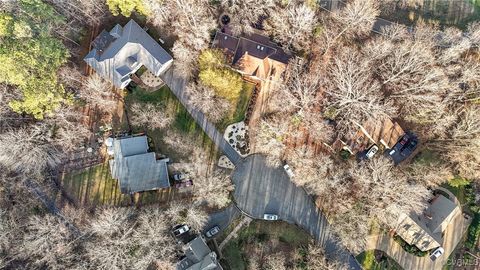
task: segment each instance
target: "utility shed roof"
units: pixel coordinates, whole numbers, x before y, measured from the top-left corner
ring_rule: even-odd
[[[148,145],[146,136],[134,137],[115,139],[113,143],[114,159],[110,161],[110,168],[113,177],[119,180],[120,184],[121,193],[132,193],[170,187],[167,166],[168,159],[156,160],[155,153],[148,152]]]

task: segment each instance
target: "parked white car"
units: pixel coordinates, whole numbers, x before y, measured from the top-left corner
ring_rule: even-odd
[[[266,220],[273,221],[278,220],[278,215],[272,214],[264,214],[264,220]]]
[[[441,247],[439,247],[433,251],[430,255],[430,259],[433,261],[434,261],[444,253],[444,249]]]
[[[191,229],[187,226],[189,225],[181,224],[180,224],[173,227],[172,230],[173,235],[177,237],[189,231]]]
[[[292,178],[294,175],[293,171],[291,169],[288,164],[285,164],[283,167],[285,171],[290,178]]]
[[[377,153],[379,149],[377,145],[374,145],[367,151],[366,156],[369,160],[370,159]]]

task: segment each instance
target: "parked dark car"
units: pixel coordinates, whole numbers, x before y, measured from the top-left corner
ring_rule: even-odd
[[[187,181],[183,181],[175,184],[175,187],[178,189],[185,188],[193,185],[193,181],[191,180],[185,180]]]
[[[410,133],[405,135],[391,148],[393,149],[388,149],[386,150],[386,154],[391,157],[395,164],[398,164],[409,157],[415,150],[418,144],[418,140],[415,135],[414,135]]]

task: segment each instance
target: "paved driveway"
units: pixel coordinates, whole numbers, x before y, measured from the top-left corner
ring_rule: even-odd
[[[325,247],[327,258],[337,258],[348,263],[351,269],[362,269],[355,258],[336,241],[329,232],[329,225],[326,219],[316,206],[313,201],[302,188],[296,187],[290,180],[282,168],[273,168],[266,166],[265,157],[258,155],[251,155],[244,159],[224,140],[223,136],[201,111],[191,106],[188,101],[188,97],[185,92],[186,80],[180,76],[174,75],[174,69],[170,68],[161,77],[198,124],[224,154],[235,164],[236,168],[233,174],[233,181],[235,185],[234,197],[238,207],[246,214],[255,218],[262,218],[265,212],[278,214],[280,219],[300,226],[310,233],[318,244]],[[229,218],[228,214],[218,214],[218,219],[212,216],[207,228],[215,223],[227,223]]]
[[[218,212],[214,213],[210,215],[207,224],[204,228],[203,234],[204,233],[205,234],[208,230],[215,226],[219,226],[219,227],[222,231],[229,226],[232,221],[237,217],[238,217],[242,214],[234,204],[231,204],[230,206]]]
[[[455,249],[465,233],[472,219],[467,220],[460,214],[448,225],[444,233],[444,237],[442,245],[445,251],[444,254],[434,261],[430,260],[429,256],[422,257],[418,257],[404,251],[403,248],[388,235],[380,235],[372,236],[368,239],[366,250],[378,249],[383,251],[387,254],[406,270],[440,270],[448,263],[448,259],[450,255]]]
[[[238,163],[232,177],[235,185],[234,197],[238,207],[252,217],[261,219],[265,213],[277,214],[280,219],[299,226],[311,234],[318,244],[325,247],[327,256],[332,257],[337,257],[350,265],[350,269],[361,269],[360,265],[348,251],[343,248],[339,242],[334,239],[329,229],[329,223],[313,202],[312,198],[301,188],[294,185],[281,167],[274,168],[267,166],[265,157],[261,155],[251,155]]]

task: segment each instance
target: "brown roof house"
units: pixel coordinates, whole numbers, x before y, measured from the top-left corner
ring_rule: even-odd
[[[124,26],[117,24],[113,29],[108,32],[104,30],[91,42],[92,50],[85,56],[84,61],[90,66],[102,77],[110,81],[118,88],[125,88],[131,81],[130,75],[135,73],[143,65],[156,76],[158,76],[170,67],[173,61],[172,57],[143,29],[132,19]]]
[[[353,154],[363,151],[374,144],[381,145],[388,149],[390,149],[401,139],[405,132],[399,124],[389,119],[384,120],[379,122],[369,121],[363,124],[355,123],[359,130],[348,140],[339,139],[334,143],[333,148],[337,150],[343,149],[348,151]]]
[[[452,201],[444,196],[438,194],[421,216],[413,215],[409,215],[402,213],[399,218],[395,231],[401,238],[409,244],[414,245],[423,251],[431,250],[440,246],[443,241],[443,233],[447,227],[456,217],[462,213],[460,207]]]
[[[284,52],[281,48],[269,40],[269,38],[258,34],[253,34],[242,37],[235,37],[229,34],[221,32],[217,32],[214,39],[213,44],[214,48],[222,49],[229,59],[233,68],[248,78],[257,81],[279,81],[282,74],[286,69],[290,56]]]

